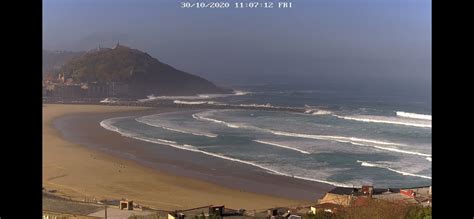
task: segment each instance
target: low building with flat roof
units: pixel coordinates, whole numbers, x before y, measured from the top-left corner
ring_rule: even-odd
[[[129,200],[121,200],[119,204],[119,209],[122,210],[133,210],[133,201]]]

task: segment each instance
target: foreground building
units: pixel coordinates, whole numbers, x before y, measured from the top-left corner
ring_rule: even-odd
[[[236,211],[231,209],[225,209],[225,205],[208,205],[210,206],[206,206],[195,208],[182,210],[178,210],[170,212],[168,214],[167,218],[170,219],[176,219],[193,218],[197,217],[199,218],[203,217],[208,218],[221,218],[227,215],[231,216],[239,214],[240,213]]]
[[[350,206],[356,204],[360,204],[364,202],[364,199],[378,199],[401,203],[410,204],[419,204],[423,206],[431,206],[431,186],[427,187],[421,187],[405,189],[392,188],[384,189],[378,189],[371,186],[363,186],[360,188],[356,188],[338,187],[326,193],[318,202],[319,205],[324,204],[332,204],[339,205],[345,207]]]

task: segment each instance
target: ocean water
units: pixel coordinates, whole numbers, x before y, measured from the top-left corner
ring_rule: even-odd
[[[340,186],[348,186],[373,185],[377,187],[408,187],[430,185],[432,168],[431,141],[432,134],[431,121],[431,101],[401,97],[365,96],[333,91],[306,90],[259,87],[243,87],[244,90],[233,95],[205,95],[182,97],[163,97],[149,96],[155,101],[173,101],[180,104],[205,105],[228,105],[255,106],[255,109],[209,109],[189,110],[136,117],[111,118],[101,122],[102,127],[139,140],[155,143],[216,157],[245,165],[251,165],[271,173]],[[286,111],[271,111],[271,108],[305,109],[301,113]]]

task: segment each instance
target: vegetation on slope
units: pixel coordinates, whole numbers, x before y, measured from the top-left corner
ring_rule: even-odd
[[[112,82],[117,82],[129,85],[133,93],[140,96],[153,94],[156,95],[190,95],[202,93],[226,93],[231,92],[231,90],[220,88],[203,78],[181,71],[161,62],[147,54],[138,50],[119,45],[112,49],[107,48],[98,50],[92,50],[86,53],[71,59],[62,66],[58,72],[64,74],[66,78],[71,78],[77,82],[97,82],[101,83]]]

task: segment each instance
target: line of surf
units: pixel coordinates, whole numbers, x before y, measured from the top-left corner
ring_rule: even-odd
[[[331,140],[344,143],[349,143],[354,145],[370,147],[376,148],[382,150],[390,151],[400,153],[416,155],[426,157],[431,157],[431,154],[427,154],[418,152],[405,150],[396,148],[388,147],[381,146],[376,144],[388,145],[399,146],[406,146],[408,145],[397,143],[387,142],[368,139],[357,138],[353,137],[336,136],[320,135],[314,135],[306,134],[292,133],[277,131],[270,131],[271,133],[282,136],[295,137],[311,139],[324,140]],[[373,144],[366,144],[371,143]]]
[[[194,114],[191,116],[195,119],[203,121],[207,121],[219,124],[225,125],[231,128],[238,128],[242,127],[236,124],[230,123],[223,121],[206,117],[203,116],[198,113]]]
[[[333,113],[334,112],[332,112],[328,110],[320,109],[314,106],[310,106],[306,104],[305,105],[305,109],[304,113],[306,114],[317,115],[329,115]]]
[[[323,110],[318,110],[310,109],[305,111],[306,114],[317,115],[329,115],[333,113],[331,111]]]
[[[230,94],[200,94],[192,96],[156,96],[152,94],[147,96],[147,99],[139,99],[138,102],[145,102],[155,100],[168,100],[179,99],[184,100],[182,99],[191,100],[195,100],[210,99],[226,97],[233,96],[241,96],[250,94],[252,92],[240,91],[237,90]]]
[[[255,142],[263,144],[270,145],[278,147],[292,150],[297,151],[304,154],[309,154],[311,153],[300,149],[299,149],[284,145],[271,142],[259,140],[252,140]]]
[[[218,135],[210,133],[203,133],[188,131],[186,130],[176,129],[169,127],[149,122],[142,118],[136,118],[135,121],[144,124],[154,127],[160,128],[171,131],[187,134],[190,134],[198,136],[203,136],[211,138],[216,138]]]
[[[358,163],[361,163],[361,166],[370,167],[380,168],[389,170],[390,171],[398,173],[402,175],[409,176],[418,177],[428,179],[432,179],[432,177],[423,175],[410,173],[393,169],[394,168],[387,167],[383,165],[375,164],[364,161],[357,160]]]
[[[342,116],[333,114],[333,116],[334,116],[341,119],[357,121],[365,122],[380,123],[390,124],[401,125],[417,127],[426,128],[431,128],[432,126],[431,124],[421,123],[416,123],[401,121],[387,120],[380,118],[366,118],[347,116]]]
[[[113,123],[117,120],[128,118],[130,117],[116,117],[118,118],[108,119],[104,120],[100,122],[101,127],[105,128],[107,130],[111,131],[116,132],[123,136],[132,138],[136,138],[138,137],[136,134],[124,131],[125,130],[120,129],[113,125],[111,124]],[[168,140],[162,139],[156,139],[163,143],[171,144],[176,142]]]
[[[431,121],[433,116],[425,114],[409,113],[411,112],[396,111],[396,115],[400,117],[403,117],[416,119],[429,120]]]
[[[187,101],[177,100],[172,101],[176,104],[180,104],[195,105],[207,104],[209,102],[207,101]]]
[[[109,119],[101,121],[100,124],[102,127],[110,131],[117,132],[123,136],[151,143],[165,145],[184,150],[200,153],[211,156],[227,160],[241,163],[253,166],[264,170],[272,174],[286,176],[300,179],[310,181],[323,183],[328,184],[335,186],[350,187],[354,185],[351,185],[323,180],[315,179],[287,174],[252,162],[217,154],[204,151],[198,149],[194,146],[186,144],[178,144],[177,142],[161,139],[144,137],[133,134],[120,129],[112,125],[113,121],[121,118],[115,118],[113,119]]]

